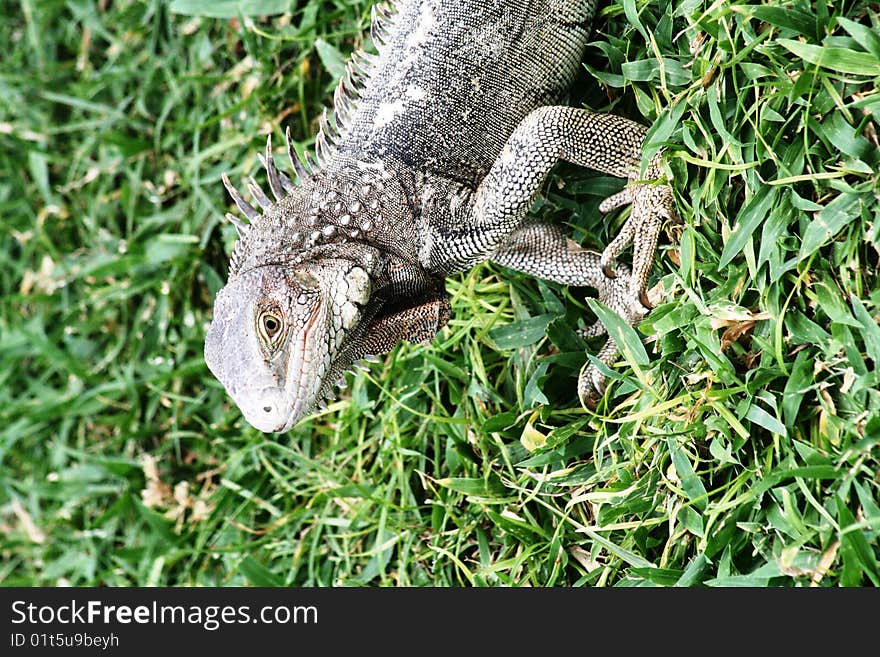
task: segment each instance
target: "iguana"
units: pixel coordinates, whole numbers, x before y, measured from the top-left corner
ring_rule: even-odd
[[[218,292],[205,345],[205,361],[253,426],[265,432],[285,432],[334,393],[333,388],[359,360],[387,352],[401,340],[419,343],[431,340],[450,318],[450,305],[444,289],[444,279],[486,260],[557,283],[596,288],[600,301],[633,325],[650,311],[645,289],[661,224],[674,213],[670,186],[660,183],[659,159],[654,159],[640,175],[645,127],[621,117],[560,105],[576,75],[585,49],[595,3],[581,0],[400,0],[373,6],[371,37],[378,53],[355,52],[334,95],[333,122],[323,112],[313,157],[297,158],[287,131],[287,151],[296,178],[288,177],[275,166],[270,136],[262,159],[272,198],[252,180],[248,187],[258,210],[223,176],[224,185],[247,221],[228,214],[240,234],[231,256],[228,284]],[[561,159],[630,180],[630,184],[600,205],[602,213],[631,203],[631,213],[619,233],[601,254],[580,248],[557,226],[529,219],[529,209],[552,167]],[[582,402],[604,391],[604,376],[590,363],[581,371],[577,389]],[[597,360],[610,365],[618,350],[609,337]],[[616,256],[633,242],[633,269],[616,264]],[[581,331],[590,337],[606,332],[599,323]]]

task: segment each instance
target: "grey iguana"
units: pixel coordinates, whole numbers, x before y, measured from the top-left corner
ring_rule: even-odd
[[[287,148],[297,183],[276,168],[270,140],[263,159],[272,198],[252,181],[248,188],[260,209],[253,207],[224,176],[223,182],[248,222],[227,214],[241,235],[232,252],[228,283],[217,295],[205,346],[206,362],[253,426],[268,433],[288,430],[332,393],[346,371],[363,358],[388,352],[398,341],[427,342],[446,324],[451,310],[444,289],[444,278],[486,260],[553,282],[596,288],[600,300],[632,325],[649,311],[645,288],[662,222],[674,212],[670,186],[658,183],[659,161],[650,162],[643,180],[639,177],[645,128],[624,118],[558,105],[578,72],[595,3],[583,0],[403,0],[373,7],[372,35],[378,54],[355,52],[335,93],[332,123],[324,113],[316,140],[316,159],[298,160],[287,135]],[[581,249],[556,226],[529,220],[528,211],[550,170],[560,159],[631,180],[624,190],[602,202],[602,212],[631,203],[631,213],[620,232],[601,254]],[[577,387],[582,402],[604,390],[603,376],[592,363],[582,370]],[[614,261],[627,244],[633,243],[633,271]],[[597,359],[609,365],[618,351],[609,338]],[[582,331],[586,335],[601,335],[605,330],[599,323]]]

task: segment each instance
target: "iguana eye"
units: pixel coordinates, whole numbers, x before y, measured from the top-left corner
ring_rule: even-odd
[[[280,338],[284,324],[282,319],[277,313],[270,311],[263,311],[260,315],[257,322],[259,331],[261,336],[268,345],[274,345]]]

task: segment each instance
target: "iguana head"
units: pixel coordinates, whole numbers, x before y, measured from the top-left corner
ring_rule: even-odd
[[[214,317],[206,338],[205,356],[209,369],[219,379],[251,425],[264,432],[287,431],[315,406],[327,391],[327,383],[334,362],[346,338],[357,325],[370,294],[370,278],[365,270],[352,261],[341,259],[324,259],[295,266],[272,264],[254,268],[235,277],[217,294],[214,307]]]
[[[253,182],[249,188],[263,212],[250,205],[224,176],[224,182],[239,209],[249,218],[249,224],[229,214],[241,237],[232,255],[229,280],[216,296],[213,320],[206,336],[205,357],[209,369],[219,379],[252,426],[266,432],[287,431],[326,397],[354,358],[351,343],[356,340],[371,292],[371,277],[378,259],[375,248],[352,241],[370,226],[370,219],[353,217],[352,208],[343,217],[334,212],[341,196],[321,183],[320,177],[302,175],[288,140],[289,153],[303,185],[296,185],[275,167],[269,142],[264,162],[274,198],[274,202]],[[360,200],[354,210],[366,207]]]

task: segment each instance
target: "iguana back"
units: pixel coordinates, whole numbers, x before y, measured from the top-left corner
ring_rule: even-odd
[[[381,18],[379,58],[363,65],[371,67],[354,112],[340,139],[338,152],[364,159],[395,157],[415,169],[455,179],[475,186],[492,166],[512,132],[532,109],[560,102],[565,97],[579,67],[586,44],[593,3],[582,0],[460,0],[456,2],[422,1],[401,2],[397,14]]]

